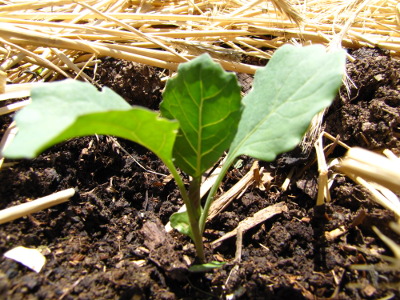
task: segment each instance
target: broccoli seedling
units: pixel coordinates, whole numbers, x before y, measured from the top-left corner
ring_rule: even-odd
[[[180,65],[176,76],[168,80],[160,107],[162,115],[141,107],[132,107],[119,96],[106,87],[100,92],[89,84],[69,80],[46,84],[32,90],[32,103],[16,114],[15,118],[19,131],[11,145],[5,149],[4,155],[11,158],[32,158],[56,143],[75,137],[97,134],[113,135],[139,143],[155,153],[170,170],[180,191],[187,210],[171,215],[171,225],[182,233],[191,237],[194,242],[199,260],[205,262],[202,237],[210,206],[221,182],[232,163],[242,154],[270,162],[279,154],[293,149],[300,141],[314,115],[330,105],[340,87],[345,67],[345,54],[343,50],[327,54],[323,46],[297,47],[286,45],[277,50],[267,65],[256,72],[252,89],[242,100],[236,76],[225,71],[206,54]],[[215,163],[226,149],[229,149],[226,161],[203,206],[200,197],[201,175]],[[177,169],[191,176],[192,180],[187,191]]]

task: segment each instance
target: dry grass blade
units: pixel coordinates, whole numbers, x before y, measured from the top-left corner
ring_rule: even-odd
[[[299,25],[303,22],[303,18],[300,14],[293,6],[288,0],[270,0],[273,4],[280,12],[286,16],[292,21]]]

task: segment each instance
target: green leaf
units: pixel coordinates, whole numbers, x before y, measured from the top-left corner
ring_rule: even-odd
[[[193,241],[193,235],[191,229],[188,213],[185,211],[181,212],[179,212],[173,213],[170,217],[170,222],[171,226],[179,232],[192,238]]]
[[[211,262],[197,265],[192,265],[189,269],[190,272],[196,272],[194,273],[203,272],[208,272],[214,269],[219,268],[220,268],[226,264],[226,262],[212,261]]]
[[[179,121],[180,127],[173,153],[176,165],[189,175],[198,178],[219,159],[222,154],[229,146],[236,132],[241,113],[241,102],[240,89],[235,75],[224,71],[219,64],[213,62],[209,55],[205,54],[189,62],[179,65],[178,75],[168,81],[163,96],[163,101],[160,107],[162,115],[170,119],[175,119]]]
[[[265,68],[258,70],[255,76],[253,88],[243,100],[244,109],[235,138],[231,145],[229,156],[231,162],[240,155],[246,155],[266,161],[273,161],[278,154],[291,150],[299,143],[314,116],[323,109],[330,105],[336,94],[341,84],[345,69],[345,54],[343,50],[327,54],[324,47],[319,45],[304,47],[298,47],[286,45],[278,49]]]
[[[134,141],[148,148],[161,158],[169,167],[172,163],[172,152],[174,143],[179,125],[176,121],[172,121],[158,117],[158,114],[147,109],[136,107],[132,108],[128,103],[110,89],[105,88],[100,92],[90,84],[69,80],[46,84],[32,90],[32,103],[16,114],[15,118],[19,130],[13,142],[5,150],[4,154],[11,158],[32,158],[51,146],[70,138],[98,134],[113,135]]]

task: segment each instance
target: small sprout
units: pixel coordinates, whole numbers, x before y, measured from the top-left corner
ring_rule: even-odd
[[[197,273],[208,272],[214,270],[212,269],[220,268],[227,263],[224,262],[212,261],[211,262],[198,265],[192,265],[189,269],[190,272]]]
[[[179,66],[177,76],[168,80],[160,107],[162,116],[141,107],[132,107],[116,94],[107,88],[100,92],[88,84],[69,80],[43,85],[32,90],[32,104],[17,113],[15,119],[20,130],[14,141],[4,152],[6,156],[14,158],[32,158],[51,146],[70,138],[88,135],[99,134],[118,136],[141,144],[159,156],[174,177],[188,211],[176,213],[171,216],[171,224],[182,233],[192,237],[200,262],[205,262],[202,237],[209,210],[219,186],[231,165],[243,154],[262,160],[271,161],[279,154],[293,149],[300,141],[314,115],[331,104],[340,86],[345,67],[345,52],[341,50],[328,54],[323,46],[317,45],[302,48],[286,45],[278,49],[267,65],[256,72],[253,89],[242,99],[236,76],[225,71],[206,54]],[[203,173],[217,162],[226,149],[229,149],[225,162],[203,206],[200,197],[200,186]],[[193,178],[187,191],[177,169],[178,167]]]

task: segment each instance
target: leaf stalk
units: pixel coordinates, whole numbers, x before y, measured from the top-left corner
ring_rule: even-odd
[[[228,154],[228,157],[226,161],[223,165],[219,174],[209,192],[203,209],[200,218],[199,223],[201,235],[203,233],[205,229],[205,225],[208,216],[209,210],[214,199],[214,197],[222,181],[233,162],[235,158],[236,157],[229,156]]]
[[[192,233],[192,237],[200,263],[204,263],[205,261],[204,247],[202,237],[202,232],[199,225],[199,218],[201,215],[201,207],[195,207],[195,202],[188,196],[190,195],[197,194],[197,192],[192,192],[192,189],[196,188],[192,181],[190,189],[188,194],[185,187],[181,177],[178,172],[173,163],[166,164],[174,178],[180,191],[183,200],[186,207],[187,212]],[[200,185],[198,184],[198,203],[200,204]]]

